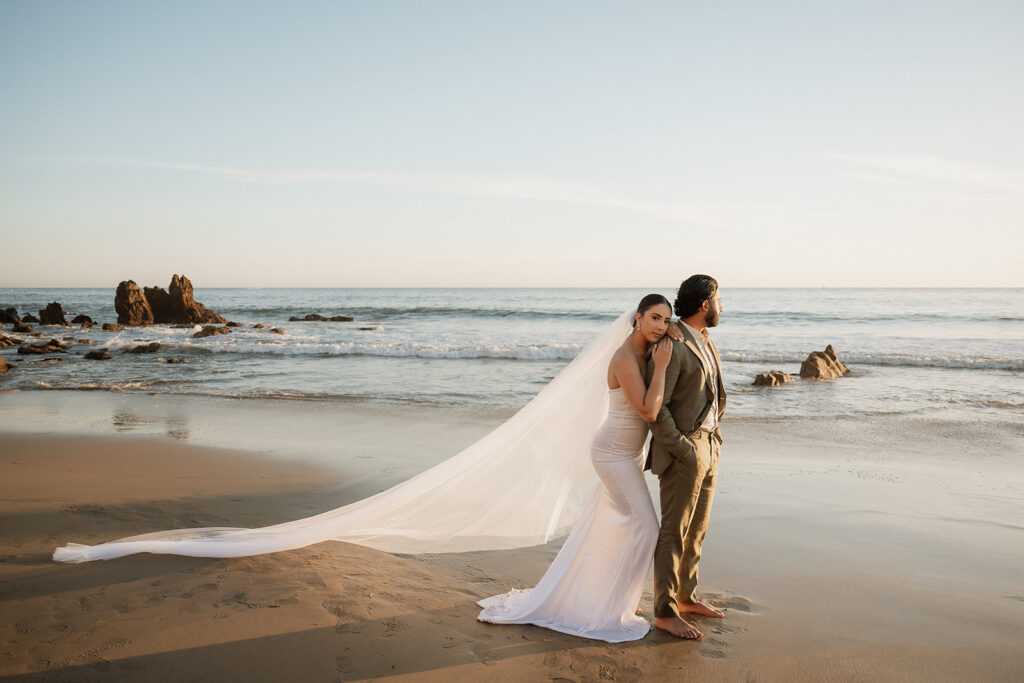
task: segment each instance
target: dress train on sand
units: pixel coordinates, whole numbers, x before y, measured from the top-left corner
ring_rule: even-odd
[[[620,388],[610,392],[608,417],[595,436],[591,450],[591,461],[600,481],[585,510],[555,559],[537,585],[531,589],[515,590],[479,601],[479,620],[498,624],[527,623],[578,636],[614,642],[636,640],[645,636],[650,627],[648,621],[635,614],[652,561],[659,530],[659,523],[643,473],[643,448],[648,432],[648,425],[631,407]]]

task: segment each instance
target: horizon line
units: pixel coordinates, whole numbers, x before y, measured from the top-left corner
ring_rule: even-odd
[[[597,290],[662,289],[666,287],[657,285],[626,285],[614,286],[568,285],[549,286],[537,285],[483,285],[461,286],[427,285],[385,286],[363,285],[328,286],[313,286],[291,285],[285,286],[253,285],[207,286],[200,287],[193,285],[194,290],[208,289],[227,289],[248,290],[271,289],[324,289],[368,290],[375,289],[410,290],[445,290],[527,289],[546,290],[592,289]],[[1024,289],[1023,285],[862,285],[721,285],[721,289],[809,289],[856,290],[879,289],[904,290],[1007,290]],[[16,286],[0,285],[0,289],[14,290],[23,289],[48,290],[73,289],[116,289],[117,285],[32,286],[20,285]],[[679,285],[672,285],[668,288],[675,288]]]

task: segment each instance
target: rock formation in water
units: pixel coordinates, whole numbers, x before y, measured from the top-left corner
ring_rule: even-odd
[[[833,346],[829,344],[823,352],[813,351],[803,363],[799,373],[801,378],[810,379],[836,378],[845,375],[849,370],[847,366],[839,361]]]
[[[758,374],[753,381],[753,385],[758,386],[776,386],[785,383],[794,381],[791,376],[781,371],[776,370],[771,372]]]
[[[160,346],[161,346],[159,342],[154,341],[143,345],[138,345],[131,348],[124,349],[124,353],[131,353],[135,354],[144,353],[153,353],[159,350]]]
[[[174,274],[167,291],[160,287],[146,287],[140,291],[138,285],[133,281],[124,281],[119,284],[115,298],[115,308],[118,314],[118,323],[132,325],[165,324],[171,325],[222,324],[227,320],[194,300],[193,286],[187,277]]]
[[[303,317],[291,316],[288,321],[309,321],[350,322],[354,320],[353,317],[340,315],[328,317],[315,313],[311,313]]]
[[[52,339],[45,343],[32,345],[24,344],[18,348],[17,353],[24,355],[37,354],[41,354],[53,352],[64,352],[69,346],[56,339]]]
[[[225,318],[209,310],[202,304],[195,301],[191,282],[186,277],[174,274],[166,292],[160,287],[144,287],[144,294],[152,309],[155,324],[223,324],[227,322]]]
[[[56,302],[52,302],[46,306],[46,308],[39,311],[40,320],[40,324],[47,325],[60,325],[67,326],[68,324],[64,316],[64,312],[60,303]]]
[[[154,322],[152,309],[145,296],[134,281],[129,280],[120,282],[117,288],[114,305],[118,316],[118,323],[125,325],[148,325]]]
[[[224,334],[230,333],[231,329],[227,327],[218,327],[214,325],[207,325],[201,330],[192,335],[195,338],[199,338]]]

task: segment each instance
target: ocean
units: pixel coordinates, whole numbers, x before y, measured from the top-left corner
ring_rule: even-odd
[[[0,392],[95,391],[255,399],[474,408],[511,415],[541,389],[606,326],[650,291],[674,298],[673,287],[637,289],[196,289],[196,300],[241,326],[222,336],[193,339],[196,328],[153,326],[102,333],[99,323],[116,321],[113,289],[0,289],[0,307],[36,314],[51,301],[61,302],[70,319],[80,313],[93,318],[96,329],[34,326],[47,339],[54,337],[76,343],[65,354],[18,356],[14,347],[0,352],[12,370],[0,375]],[[722,357],[729,398],[727,419],[907,415],[963,420],[992,419],[1019,422],[1024,416],[1024,289],[749,289],[727,288],[722,290],[724,314],[712,333]],[[799,380],[800,361],[831,343],[852,372],[836,380]],[[778,369],[793,375],[794,383],[769,388],[751,386],[755,374]],[[288,322],[309,313],[353,316],[354,322]],[[125,348],[152,341],[161,342],[158,353],[122,354]],[[85,352],[105,348],[114,358],[106,361],[85,360]],[[170,357],[186,359],[184,364],[167,364]],[[268,331],[273,326],[286,330],[283,336]]]

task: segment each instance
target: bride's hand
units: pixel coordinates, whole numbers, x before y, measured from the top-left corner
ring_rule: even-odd
[[[655,366],[662,369],[666,367],[671,359],[673,347],[672,341],[668,337],[664,337],[656,342],[651,356]]]
[[[675,341],[682,341],[683,337],[682,333],[678,326],[674,325],[669,325],[665,335]]]

